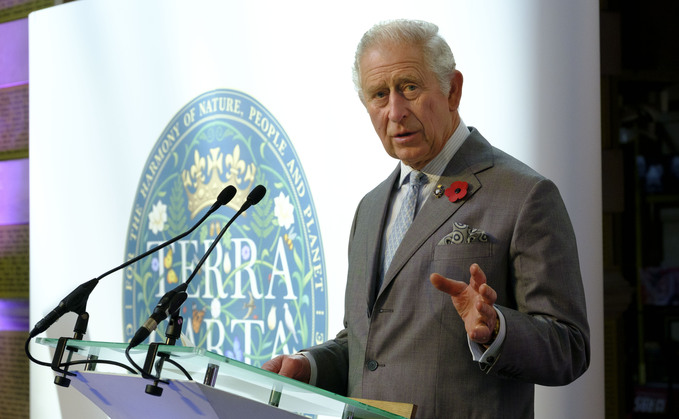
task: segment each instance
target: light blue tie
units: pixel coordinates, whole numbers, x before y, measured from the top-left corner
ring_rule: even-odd
[[[412,222],[416,211],[420,188],[429,181],[424,173],[417,171],[412,171],[409,175],[409,187],[399,212],[392,228],[391,233],[387,240],[387,244],[383,261],[383,268],[381,278],[383,278],[391,262],[395,252],[401,242]]]

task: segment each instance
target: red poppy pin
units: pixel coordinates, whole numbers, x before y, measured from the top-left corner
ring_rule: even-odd
[[[450,202],[455,202],[465,197],[467,193],[468,189],[468,183],[463,181],[455,181],[446,189],[444,193],[448,198]]]

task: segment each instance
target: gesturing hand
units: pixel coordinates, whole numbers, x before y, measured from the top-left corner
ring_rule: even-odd
[[[486,275],[475,262],[470,267],[471,278],[469,284],[459,281],[446,278],[436,273],[431,274],[430,280],[437,289],[450,295],[453,303],[458,313],[464,322],[466,332],[472,341],[482,344],[486,344],[491,340],[497,321],[497,314],[493,306],[497,298],[497,293],[486,282]]]

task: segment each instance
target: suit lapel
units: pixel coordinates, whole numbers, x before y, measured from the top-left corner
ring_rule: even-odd
[[[372,195],[372,199],[365,201],[365,208],[362,212],[368,215],[367,231],[364,233],[359,232],[358,234],[365,234],[367,242],[365,247],[367,248],[365,265],[369,272],[367,284],[366,294],[368,306],[368,312],[370,315],[376,293],[376,287],[380,273],[382,256],[381,244],[392,190],[400,174],[400,165],[398,165],[388,178],[375,188]]]
[[[445,195],[440,198],[430,195],[418,213],[395,253],[390,266],[385,275],[378,297],[393,280],[405,264],[426,241],[464,205],[472,200],[474,194],[483,186],[475,174],[493,166],[492,148],[488,142],[474,129],[445,169],[443,174],[437,183],[446,188],[456,181],[463,181],[468,183],[469,187],[467,195],[462,199],[452,203]],[[380,258],[380,248],[378,247],[374,256],[379,264]],[[379,229],[380,238],[384,227]],[[389,196],[387,195],[386,202],[388,203]]]

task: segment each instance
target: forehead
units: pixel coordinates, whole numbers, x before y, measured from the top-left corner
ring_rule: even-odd
[[[366,50],[363,54],[360,60],[360,75],[361,81],[364,87],[375,84],[391,84],[406,79],[425,80],[433,76],[433,72],[428,69],[424,61],[424,55],[421,48],[415,45],[392,43],[384,43],[372,47]]]

